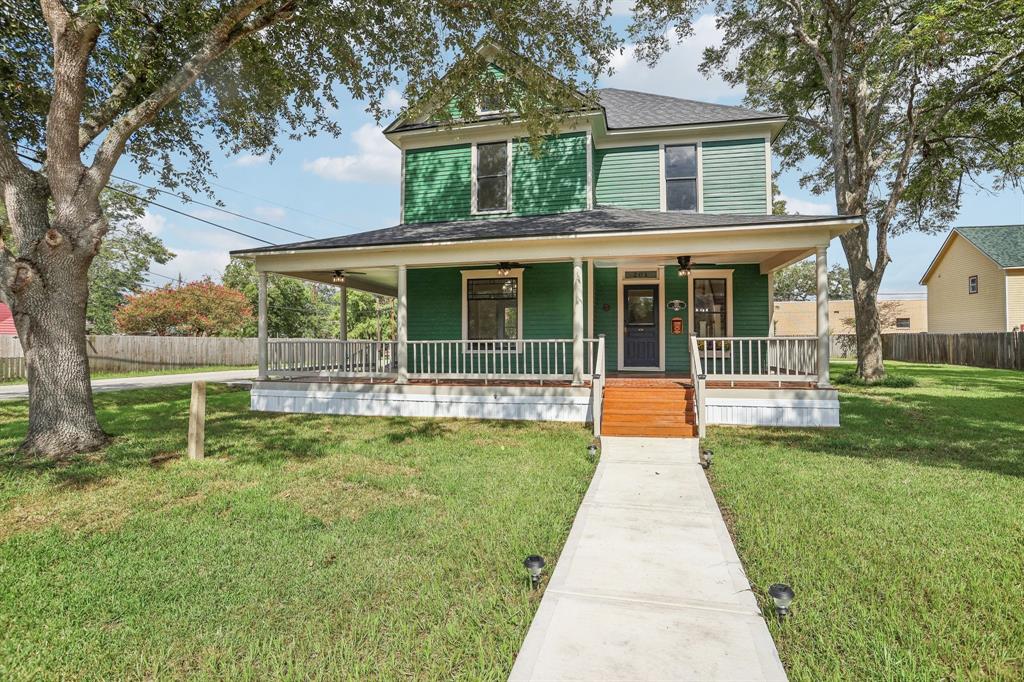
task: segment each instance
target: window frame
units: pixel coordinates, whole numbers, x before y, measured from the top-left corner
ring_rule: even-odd
[[[512,212],[512,181],[513,159],[513,146],[511,137],[492,141],[476,141],[471,144],[471,215],[480,215],[504,214]],[[479,189],[478,176],[478,167],[479,145],[494,145],[502,143],[506,144],[506,203],[505,208],[482,210],[478,208],[478,193]]]
[[[977,275],[968,275],[968,294],[971,295],[978,294],[980,289],[979,276]]]
[[[470,347],[470,342],[478,342],[498,341],[505,342],[505,346],[500,352],[518,353],[523,339],[523,268],[511,268],[507,274],[496,269],[484,269],[462,270],[461,303],[461,338],[466,344],[465,353],[495,352],[492,349],[475,349]],[[516,287],[517,297],[516,305],[517,315],[517,339],[469,339],[468,334],[469,325],[468,320],[469,305],[468,298],[468,282],[474,279],[517,279]]]
[[[699,141],[679,142],[660,145],[661,195],[661,208],[662,212],[700,213],[702,209],[701,192],[702,194],[701,175],[702,156],[701,149],[701,144]],[[667,151],[670,147],[694,147],[695,172],[694,176],[668,176]],[[668,183],[674,180],[693,180],[695,193],[695,205],[693,209],[668,209]]]
[[[734,313],[735,309],[734,302],[733,269],[713,269],[693,268],[687,280],[688,304],[688,334],[695,334],[694,317],[695,310],[694,301],[694,280],[699,279],[724,279],[726,283],[726,330],[725,337],[734,337]]]

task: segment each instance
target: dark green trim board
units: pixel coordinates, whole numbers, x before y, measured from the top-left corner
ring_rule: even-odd
[[[767,185],[765,140],[760,138],[738,140],[708,141],[702,142],[702,172],[703,212],[717,214],[726,213],[749,214],[763,214],[767,212]]]
[[[536,156],[526,140],[514,140],[512,167],[512,212],[506,213],[471,215],[472,173],[472,147],[468,144],[409,150],[405,154],[404,217],[406,223],[431,222],[559,213],[586,209],[587,173],[586,135],[582,132],[547,138]]]
[[[689,343],[688,308],[675,312],[667,308],[669,301],[676,299],[686,302],[688,294],[688,279],[679,277],[677,269],[672,267],[665,267],[663,275],[664,286],[665,322],[664,334],[665,338],[665,357],[664,362],[665,370],[671,372],[684,372],[689,371]],[[672,334],[671,327],[671,319],[677,316],[683,319],[683,333],[678,335]]]
[[[660,210],[660,173],[659,148],[656,144],[651,146],[629,147],[594,150],[594,169],[595,205],[650,210]]]

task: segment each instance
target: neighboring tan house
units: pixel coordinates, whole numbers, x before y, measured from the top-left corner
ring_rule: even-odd
[[[923,299],[894,299],[879,299],[880,313],[883,319],[883,333],[912,333],[928,331],[927,301]],[[816,322],[816,303],[812,301],[777,301],[774,305],[773,327],[776,336],[797,336],[814,334]],[[842,300],[829,300],[829,328],[833,335],[855,334],[853,301],[848,299]]]
[[[950,233],[920,281],[928,287],[928,330],[935,333],[984,332],[1002,332],[1024,329],[1024,225],[957,227]]]
[[[772,215],[772,142],[787,122],[785,115],[618,89],[602,89],[597,108],[580,106],[535,156],[514,113],[484,112],[474,119],[441,125],[431,110],[417,120],[401,116],[383,131],[401,152],[400,225],[339,237],[232,252],[232,256],[254,260],[259,276],[259,375],[251,394],[253,410],[593,422],[596,434],[693,435],[707,423],[838,426],[838,399],[828,380],[827,247],[832,239],[862,223],[859,217]],[[328,341],[270,340],[266,333],[266,273],[276,273],[396,297],[396,340],[383,342],[346,340]],[[782,340],[771,337],[772,273],[809,256],[816,256],[821,323],[810,336]],[[496,49],[480,49],[502,77],[514,78],[513,68]]]

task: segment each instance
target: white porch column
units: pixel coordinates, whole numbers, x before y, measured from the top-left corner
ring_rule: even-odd
[[[264,379],[268,378],[268,324],[267,315],[268,311],[267,298],[267,273],[261,270],[258,274],[258,379]]]
[[[347,286],[341,285],[339,288],[339,321],[340,325],[339,332],[339,340],[343,341],[347,340],[348,329],[347,328]]]
[[[828,306],[829,306],[827,251],[825,246],[819,246],[816,251],[816,283],[817,322],[816,326],[817,336],[817,362],[818,386],[824,387],[829,385],[829,365],[830,347]]]
[[[408,343],[407,332],[407,269],[405,265],[398,265],[398,272],[396,327],[397,376],[396,383],[401,384],[408,383]]]
[[[572,319],[573,363],[573,376],[572,381],[573,385],[581,385],[583,381],[584,369],[584,345],[583,341],[584,331],[583,286],[582,261],[581,257],[574,257],[573,262],[573,315]]]

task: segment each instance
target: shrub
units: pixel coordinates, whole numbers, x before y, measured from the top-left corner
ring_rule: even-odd
[[[909,388],[917,385],[917,379],[909,375],[897,374],[887,374],[883,380],[875,382],[867,382],[860,377],[855,371],[849,371],[838,375],[834,380],[834,384],[844,385],[868,387],[903,388]]]

